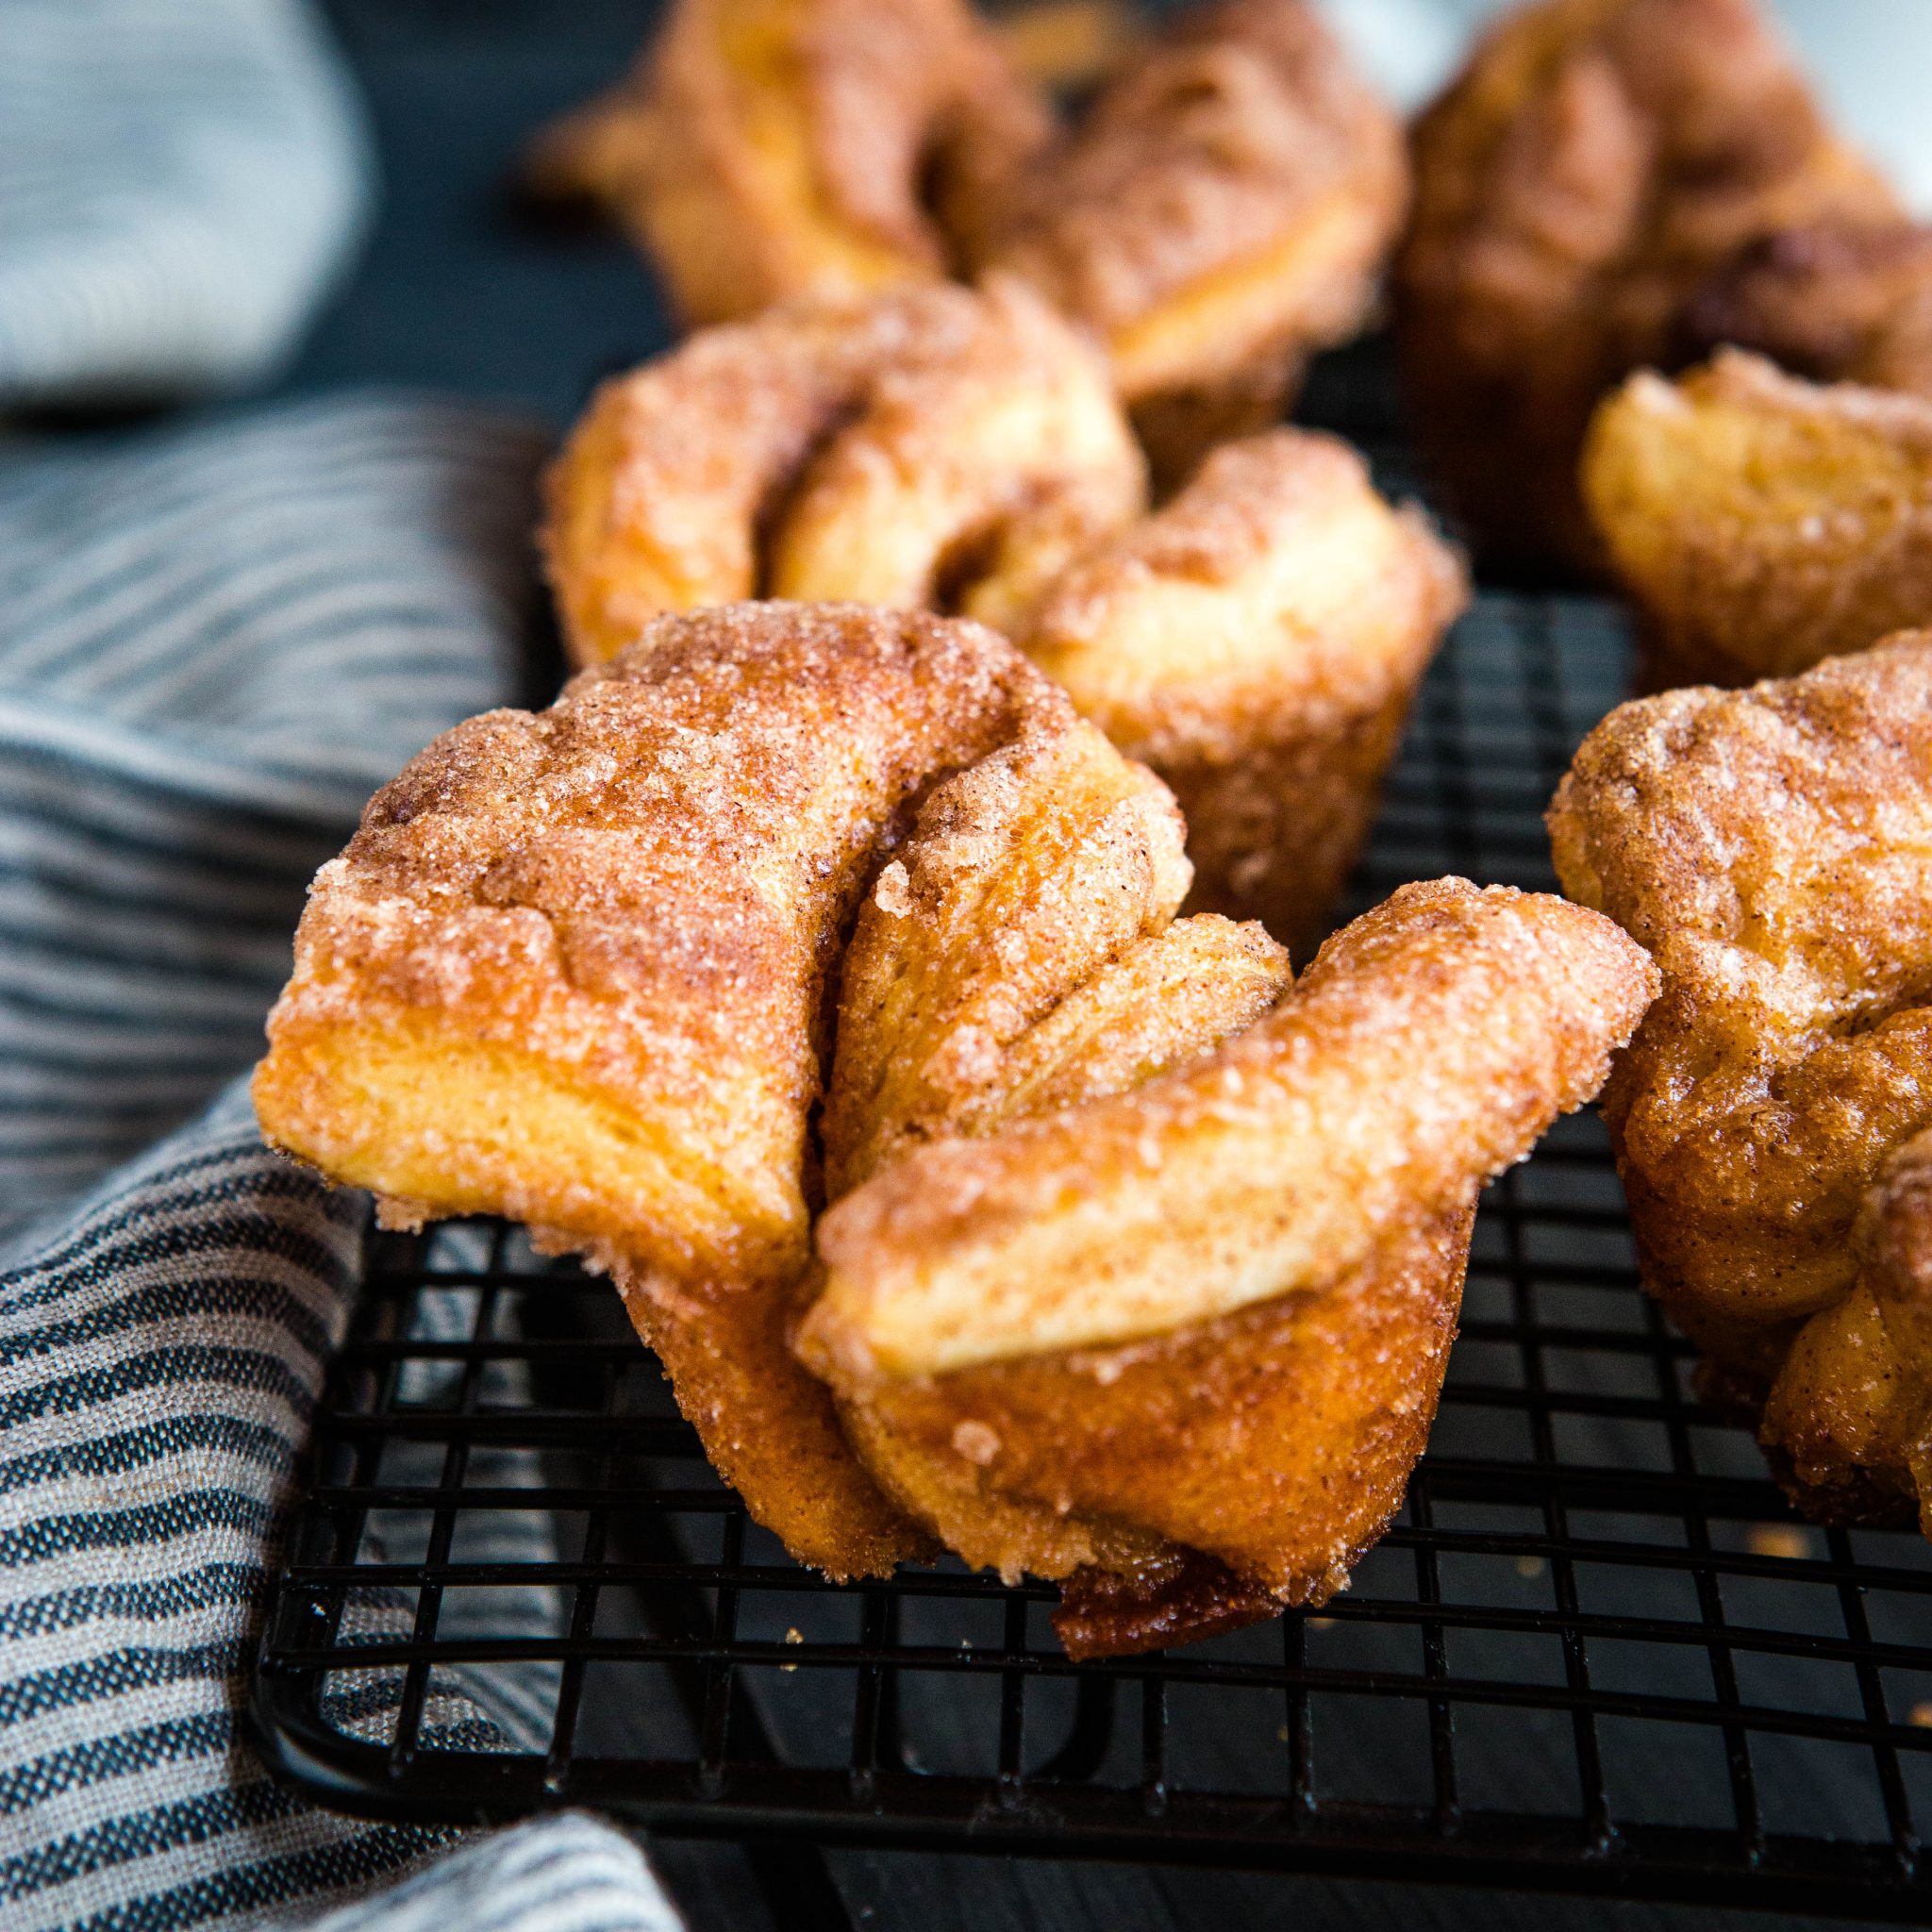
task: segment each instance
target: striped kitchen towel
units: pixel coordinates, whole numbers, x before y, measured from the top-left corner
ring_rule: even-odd
[[[287,350],[359,233],[369,198],[369,164],[359,108],[305,0],[0,0],[0,408],[164,400],[238,387],[262,376]]]
[[[531,597],[532,475],[547,441],[536,426],[451,405],[367,394],[290,404],[138,437],[0,441],[0,1257],[28,1224],[185,1119],[260,1052],[262,1012],[288,973],[290,938],[308,877],[344,841],[369,793],[438,730],[516,691]]]
[[[444,403],[365,395],[295,403],[131,437],[0,443],[0,1223],[14,1261],[0,1290],[0,1925],[120,1932],[310,1916],[444,1849],[447,1835],[333,1819],[274,1786],[237,1724],[294,1462],[358,1285],[364,1205],[263,1150],[237,1074],[255,1058],[308,876],[344,840],[368,792],[437,730],[518,691],[534,600],[528,542],[535,467],[548,440],[530,425]],[[604,1825],[559,1820],[427,1869],[392,1903],[399,1925],[465,1920],[528,1932],[675,1924],[637,1854]],[[473,1748],[528,1745],[544,1726],[556,1682],[541,1669],[434,1682],[432,1726]],[[335,1714],[345,1726],[379,1725],[399,1687],[375,1675]],[[553,1628],[557,1603],[536,1589],[493,1612]],[[489,1553],[512,1561],[547,1554],[541,1519],[513,1517],[524,1543]],[[417,1318],[425,1338],[458,1311],[427,1295]],[[358,1611],[373,1632],[408,1608],[371,1598]],[[387,1925],[390,1901],[373,1897],[349,1924]],[[508,1451],[488,1481],[532,1480]]]
[[[365,1205],[264,1150],[239,1086],[206,1115],[100,1188],[31,1261],[0,1277],[0,1909],[8,1932],[158,1932],[226,1923],[287,1923],[435,1857],[451,1835],[333,1818],[274,1785],[239,1728],[247,1670],[293,1466],[356,1288]],[[678,1923],[639,1854],[608,1827],[567,1816],[475,1846],[327,1923],[369,1932],[462,1923],[470,1932],[570,1932],[593,1926],[667,1932]],[[432,1682],[425,1735],[466,1749],[533,1745],[548,1728],[540,1685],[493,1674]],[[346,1729],[380,1719],[400,1690],[377,1678],[334,1714]],[[365,1606],[371,1631],[393,1636],[412,1613],[400,1604],[390,1625]],[[542,1550],[504,1547],[485,1559],[528,1560]]]

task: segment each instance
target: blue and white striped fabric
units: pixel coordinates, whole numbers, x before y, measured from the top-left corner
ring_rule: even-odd
[[[282,357],[360,229],[370,192],[361,114],[304,0],[0,0],[0,408],[163,400],[232,389],[260,377]]]
[[[472,1844],[425,1874],[410,1878],[375,1900],[345,1907],[320,1921],[313,1932],[446,1932],[458,1925],[465,1932],[566,1932],[566,1927],[603,1932],[675,1932],[679,1924],[639,1851],[613,1833],[580,1817],[566,1816],[550,1823],[524,1826]]]
[[[288,971],[290,936],[308,877],[345,839],[369,793],[437,731],[512,691],[531,591],[532,475],[546,441],[536,427],[454,406],[367,395],[282,406],[189,429],[119,438],[0,442],[0,1255],[25,1225],[184,1120],[260,1052],[260,1016]]]
[[[357,1289],[363,1206],[263,1150],[240,1085],[200,1110],[256,1055],[307,877],[343,840],[369,791],[438,729],[514,691],[531,602],[532,476],[547,439],[526,425],[447,405],[368,395],[297,404],[132,438],[0,444],[0,1212],[15,1264],[0,1276],[0,1921],[10,1932],[132,1931],[308,1918],[443,1851],[447,1836],[319,1814],[273,1784],[237,1729],[246,1669],[295,1459]],[[339,1921],[361,1928],[452,1924],[538,1932],[676,1924],[637,1852],[605,1825],[565,1819],[468,1847]],[[431,1727],[470,1744],[529,1745],[546,1719],[556,1684],[541,1671],[432,1683]],[[373,1675],[338,1720],[378,1727],[398,1687]],[[538,1629],[558,1607],[535,1589],[513,1610]],[[371,1599],[357,1613],[375,1632],[408,1610]],[[452,1310],[428,1296],[419,1317],[426,1335]],[[491,1482],[528,1480],[508,1453]]]

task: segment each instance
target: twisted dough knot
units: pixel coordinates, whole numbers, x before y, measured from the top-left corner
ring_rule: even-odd
[[[1911,1170],[1924,1153],[1898,1154],[1932,1119],[1932,633],[1920,632],[1743,692],[1683,690],[1622,707],[1587,739],[1551,809],[1557,869],[1570,896],[1609,913],[1653,953],[1665,989],[1604,1095],[1647,1286],[1706,1355],[1707,1390],[1759,1416],[1774,1466],[1800,1505],[1826,1521],[1891,1517],[1914,1499],[1927,1394],[1932,1393],[1918,1307],[1932,1254],[1918,1244]]]
[[[1115,752],[1011,646],[974,624],[852,607],[748,605],[667,619],[540,714],[495,711],[448,733],[373,801],[350,847],[319,874],[254,1091],[265,1134],[336,1177],[375,1190],[391,1220],[504,1212],[609,1269],[718,1468],[796,1555],[839,1575],[879,1573],[944,1539],[974,1559],[1068,1579],[1070,1646],[1091,1653],[1199,1633],[1329,1593],[1395,1507],[1432,1416],[1454,1324],[1474,1190],[1592,1091],[1653,991],[1641,952],[1605,920],[1553,899],[1449,882],[1407,889],[1326,947],[1298,989],[1265,932],[1174,913],[1189,884],[1179,815],[1163,786]],[[841,1198],[810,1245],[822,1175]]]
[[[1282,429],[1222,448],[1163,509],[1143,519],[1141,462],[1092,348],[1016,283],[978,292],[935,288],[857,305],[810,301],[714,332],[601,391],[552,474],[545,547],[574,657],[590,663],[623,646],[653,614],[753,594],[906,606],[951,604],[1008,632],[1124,751],[1151,764],[1180,795],[1191,827],[1200,908],[1263,920],[1298,950],[1314,944],[1370,827],[1381,782],[1429,657],[1468,596],[1461,562],[1416,511],[1395,511],[1377,494],[1358,456],[1331,438]]]
[[[660,613],[758,596],[914,608],[943,603],[989,617],[1019,606],[1083,542],[1130,519],[1144,504],[1145,471],[1095,349],[1021,286],[1008,281],[979,292],[947,286],[915,290],[868,301],[812,299],[695,337],[682,348],[601,388],[550,475],[544,549],[573,659],[584,665],[612,657]]]
[[[1107,342],[1117,380],[1162,483],[1177,483],[1213,444],[1278,421],[1312,353],[1354,335],[1374,303],[1382,264],[1407,210],[1408,171],[1399,121],[1356,75],[1319,18],[1307,8],[1276,0],[1228,0],[1180,11],[1037,166],[1018,172],[990,260],[1025,278]]]

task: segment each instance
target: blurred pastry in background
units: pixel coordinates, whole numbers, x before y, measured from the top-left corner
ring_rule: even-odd
[[[1633,376],[1599,408],[1586,444],[1580,478],[1587,508],[1615,572],[1641,610],[1649,688],[1706,681],[1733,684],[1801,672],[1826,658],[1864,649],[1894,631],[1932,623],[1932,400],[1845,384],[1820,385],[1785,375],[1759,358],[1731,350],[1673,383],[1648,372]]]
[[[941,284],[868,298],[813,296],[710,331],[599,389],[549,475],[542,546],[571,658],[582,666],[612,657],[659,613],[758,596],[995,609],[1026,603],[1074,551],[1136,515],[1145,503],[1145,469],[1097,349],[1020,283],[997,278],[984,292]]]
[[[1824,382],[1846,381],[1932,397],[1932,229],[1913,223],[1864,223],[1781,229],[1712,276],[1685,311],[1679,344],[1690,356],[1725,343],[1757,351],[1794,373]]]
[[[531,154],[530,175],[541,192],[588,194],[616,208],[648,250],[688,324],[739,319],[799,293],[843,295],[1005,266],[1103,341],[1160,479],[1178,483],[1211,443],[1276,421],[1310,353],[1355,333],[1370,309],[1407,198],[1401,128],[1303,0],[1224,0],[1183,11],[1154,40],[1136,47],[1120,8],[1085,7],[1014,15],[996,30],[961,0],[679,0],[629,81],[546,132]],[[1100,81],[1099,93],[1064,133],[1007,48],[1058,78]]]
[[[1292,989],[1260,935],[1197,919],[1143,937],[1098,975],[1131,984],[1173,948],[1196,985],[1167,1041],[1129,1000],[1100,993],[1047,1057],[996,1049],[970,1003],[891,999],[960,917],[994,943],[1002,923],[981,907],[1009,861],[982,808],[955,857],[947,812],[908,841],[900,875],[863,907],[849,962],[825,1141],[835,1201],[818,1228],[824,1283],[798,1330],[803,1358],[836,1390],[848,1435],[888,1494],[973,1564],[1061,1582],[1060,1637],[1076,1657],[1144,1650],[1327,1600],[1393,1515],[1430,1427],[1456,1324],[1475,1194],[1485,1177],[1522,1158],[1557,1115],[1590,1098],[1656,989],[1654,969],[1610,924],[1553,898],[1447,880],[1407,887],[1332,940]],[[918,1066],[969,1065],[971,1082],[915,1080],[916,1104],[894,1082],[891,1037],[904,1026]],[[1108,1015],[1134,1028],[1131,1054],[1110,1046]]]
[[[1159,481],[1177,484],[1211,444],[1277,420],[1310,354],[1356,333],[1375,302],[1382,265],[1407,208],[1407,175],[1398,120],[1357,76],[1315,13],[1299,0],[1222,0],[1178,12],[1160,35],[1134,54],[1055,147],[1008,178],[1016,195],[991,259],[1024,277],[1104,341]]]
[[[1020,4],[994,7],[990,20],[1014,66],[1030,79],[1058,94],[1074,95],[1105,80],[1145,36],[1145,18],[1135,0],[1020,0]]]
[[[1407,387],[1425,449],[1483,551],[1499,556],[1594,564],[1599,554],[1577,491],[1576,457],[1596,399],[1637,366],[1669,363],[1714,281],[1772,234],[1808,226],[1896,228],[1903,216],[1889,186],[1827,125],[1785,45],[1751,0],[1546,0],[1510,14],[1483,37],[1464,73],[1422,117],[1414,132],[1415,213],[1396,270],[1398,332]]]
[[[528,177],[541,194],[588,196],[609,207],[652,257],[687,325],[741,318],[803,291],[848,294],[974,271],[985,258],[990,225],[1009,195],[1011,179],[1050,137],[1052,112],[968,0],[677,0],[627,80],[545,131],[528,157]]]
[[[1382,784],[1423,674],[1469,595],[1461,560],[1414,508],[1394,508],[1374,491],[1362,458],[1334,437],[1283,428],[1221,447],[1166,507],[1094,545],[1062,575],[1015,633],[1020,643],[1125,753],[1151,765],[1176,792],[1188,820],[1197,908],[1259,920],[1299,955],[1313,951],[1373,824]]]
[[[1571,898],[1609,914],[1649,951],[1663,974],[1663,991],[1612,1075],[1602,1101],[1628,1200],[1643,1283],[1703,1354],[1701,1389],[1711,1401],[1757,1420],[1774,1471],[1799,1506],[1823,1522],[1910,1520],[1920,1493],[1917,1420],[1932,1391],[1912,1270],[1888,1243],[1902,1181],[1892,1158],[1932,1124],[1932,641],[1924,630],[1746,691],[1678,690],[1620,707],[1587,738],[1552,804],[1550,825],[1557,874]]]

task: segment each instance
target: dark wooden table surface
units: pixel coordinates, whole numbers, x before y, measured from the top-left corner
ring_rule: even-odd
[[[448,390],[532,410],[561,428],[599,376],[636,360],[669,339],[666,314],[645,269],[618,239],[532,218],[512,191],[514,157],[533,127],[620,73],[646,30],[653,8],[642,0],[327,0],[334,27],[368,97],[381,177],[380,208],[362,255],[277,387],[300,390],[375,382]],[[1223,1932],[1258,1924],[1321,1928],[1567,1927],[1601,1932],[1727,1925],[1776,1932],[1826,1924],[1509,1894],[1131,1866],[693,1844],[658,1844],[656,1856],[695,1931],[857,1925],[877,1932]]]

